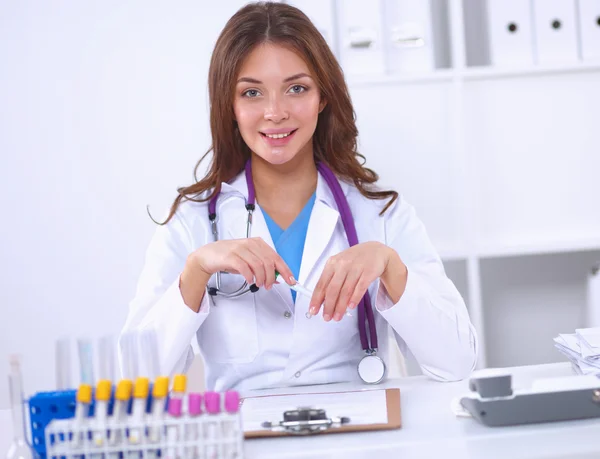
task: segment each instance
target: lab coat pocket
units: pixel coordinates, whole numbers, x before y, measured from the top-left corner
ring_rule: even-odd
[[[228,299],[222,296],[213,297],[210,313],[198,332],[199,344],[205,359],[218,363],[248,363],[253,361],[258,354],[258,340],[256,314],[254,296],[251,292],[240,297]],[[221,282],[221,288],[228,292],[236,291],[244,282],[242,276],[227,274],[223,274]]]

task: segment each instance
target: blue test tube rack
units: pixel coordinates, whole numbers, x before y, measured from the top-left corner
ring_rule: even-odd
[[[32,446],[37,453],[40,459],[46,459],[45,428],[52,420],[73,418],[75,414],[76,402],[76,390],[68,390],[64,391],[39,392],[28,399],[31,435]],[[150,412],[152,401],[152,390],[150,387],[146,408],[146,412]],[[114,386],[109,403],[108,408],[109,414],[112,414],[114,403]],[[92,401],[90,407],[90,416],[94,416],[95,397],[92,397]],[[133,397],[128,404],[128,411],[130,414],[133,402]]]

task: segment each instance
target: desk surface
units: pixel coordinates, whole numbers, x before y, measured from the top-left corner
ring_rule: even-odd
[[[315,458],[366,459],[397,458],[407,459],[426,458],[501,458],[600,459],[600,420],[575,421],[511,427],[489,428],[470,418],[457,418],[450,409],[452,399],[468,392],[468,380],[452,383],[439,383],[421,376],[388,381],[383,387],[400,387],[403,426],[400,430],[354,433],[295,438],[291,437],[247,440],[245,449],[247,458]],[[514,389],[528,387],[534,379],[573,374],[570,364],[553,364],[511,368]],[[323,386],[332,391],[357,388],[349,383]],[[315,392],[315,387],[293,388],[293,392]],[[277,389],[267,393],[289,393],[290,389]],[[318,391],[322,392],[324,387],[318,387]]]
[[[292,437],[246,440],[245,445],[246,458],[268,459],[305,458],[375,459],[392,458],[412,459],[449,458],[480,458],[585,459],[600,458],[600,420],[575,421],[513,427],[488,428],[469,418],[457,418],[450,409],[451,399],[468,392],[468,382],[446,383],[435,382],[424,377],[412,377],[389,381],[380,387],[398,387],[401,391],[403,426],[400,430],[374,432],[349,433],[296,438]],[[510,368],[515,388],[528,387],[534,379],[572,374],[569,363]],[[347,384],[299,387],[257,392],[263,394],[335,391],[342,389],[355,389],[357,385]],[[10,411],[0,409],[0,454],[4,454],[10,443],[11,433]]]

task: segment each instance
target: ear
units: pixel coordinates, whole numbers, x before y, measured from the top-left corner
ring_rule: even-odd
[[[327,103],[326,99],[322,98],[319,104],[319,115],[322,112],[327,105]]]

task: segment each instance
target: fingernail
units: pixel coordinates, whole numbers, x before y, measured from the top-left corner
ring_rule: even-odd
[[[352,302],[350,302],[348,306],[348,309],[353,309],[357,306]]]
[[[307,313],[306,311],[305,317],[308,319],[310,319],[313,315],[308,311]]]
[[[338,322],[340,321],[342,317],[341,313],[337,312],[336,312],[334,316],[334,320]]]
[[[292,284],[296,284],[297,282],[293,276],[290,276],[289,280]]]
[[[331,316],[328,314],[324,314],[323,317],[325,321],[329,321],[331,320]]]

